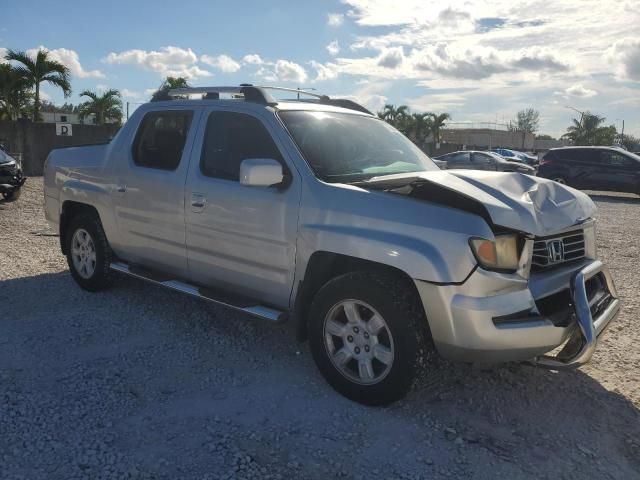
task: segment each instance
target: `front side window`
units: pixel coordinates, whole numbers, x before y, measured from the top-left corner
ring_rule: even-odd
[[[327,182],[349,182],[366,180],[376,176],[440,169],[422,151],[396,129],[380,119],[355,114],[317,111],[280,111],[279,115],[305,159],[317,176]]]
[[[448,163],[449,162],[457,164],[468,163],[470,162],[470,154],[467,152],[457,152],[459,153],[454,153],[450,155],[452,156],[448,159]]]
[[[175,170],[179,165],[193,115],[193,111],[165,111],[147,113],[143,119],[137,133],[133,148],[133,158],[136,165],[144,167],[166,170]]]
[[[486,154],[480,153],[474,153],[473,156],[473,162],[478,164],[487,165],[494,163],[494,161],[492,157]]]
[[[207,176],[238,181],[241,162],[246,159],[261,158],[274,159],[282,163],[282,157],[270,134],[260,120],[250,115],[240,113],[219,111],[210,113],[207,123],[200,163],[201,172]]]

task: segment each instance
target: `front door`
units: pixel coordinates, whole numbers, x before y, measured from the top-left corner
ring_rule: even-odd
[[[123,259],[135,264],[185,277],[187,272],[184,206],[184,191],[189,159],[197,123],[197,110],[177,108],[147,112],[141,122],[130,149],[120,158],[114,173],[114,192],[112,198],[122,245],[118,253]]]
[[[602,150],[598,152],[599,154],[599,160],[600,166],[598,170],[598,183],[601,189],[615,191],[637,193],[640,180],[640,163],[631,158],[624,153],[611,150]]]
[[[265,114],[263,118],[249,111],[242,113],[211,109],[203,117],[190,164],[185,196],[186,208],[186,237],[190,277],[197,283],[239,293],[278,307],[287,307],[293,283],[298,214],[301,191],[300,180],[294,167],[286,162],[285,150],[268,122],[276,119]],[[280,162],[289,178],[288,185],[281,187],[266,187],[244,186],[239,183],[240,162],[251,158],[271,158]]]

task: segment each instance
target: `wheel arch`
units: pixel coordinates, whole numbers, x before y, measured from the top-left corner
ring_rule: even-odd
[[[85,214],[94,215],[101,222],[98,210],[94,206],[80,202],[71,200],[67,200],[62,203],[61,209],[59,227],[59,237],[61,250],[64,255],[68,254],[65,241],[67,233],[67,229],[71,219],[81,214]]]
[[[401,281],[405,281],[419,299],[419,295],[413,279],[404,271],[391,265],[338,253],[327,251],[316,251],[309,258],[303,279],[298,283],[292,308],[291,322],[296,339],[302,342],[307,340],[307,324],[309,309],[314,296],[322,286],[332,279],[343,274],[356,271],[372,271],[386,274],[397,278]]]

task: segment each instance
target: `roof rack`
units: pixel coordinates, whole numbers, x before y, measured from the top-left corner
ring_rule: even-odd
[[[256,86],[249,84],[242,84],[238,86],[200,87],[179,88],[168,90],[167,97],[179,97],[188,95],[201,94],[207,99],[218,99],[221,94],[242,95],[245,101],[263,104],[273,106],[277,105],[277,101],[267,90],[290,92],[310,96],[315,98],[312,102],[340,107],[358,111],[369,114],[373,113],[361,105],[349,99],[333,99],[326,95],[317,94],[302,89],[271,86]]]

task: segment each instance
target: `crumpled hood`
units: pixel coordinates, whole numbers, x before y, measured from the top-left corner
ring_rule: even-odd
[[[543,236],[584,221],[594,215],[596,208],[592,200],[582,192],[550,180],[519,173],[503,173],[469,170],[456,170],[452,171],[429,171],[411,174],[414,185],[428,183],[436,184],[447,190],[452,190],[469,199],[469,202],[479,202],[485,208],[494,224],[539,236]],[[391,177],[385,177],[384,181],[391,181]]]

